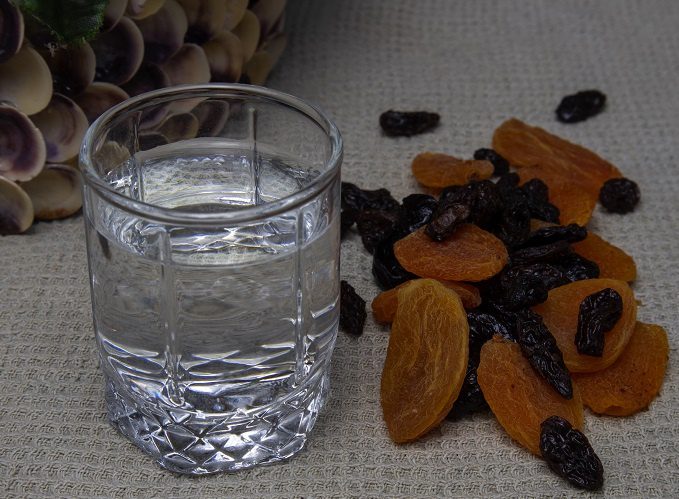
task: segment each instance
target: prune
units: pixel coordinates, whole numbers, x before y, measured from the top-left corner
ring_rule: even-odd
[[[356,221],[360,212],[351,208],[341,209],[340,232],[342,238],[344,238],[346,234],[349,229]]]
[[[396,230],[399,238],[402,238],[428,223],[431,219],[437,207],[438,203],[434,197],[424,194],[412,194],[403,198],[399,214]]]
[[[365,321],[367,316],[366,307],[366,302],[358,295],[353,287],[344,280],[340,280],[340,327],[346,332],[355,336],[360,336],[363,332]]]
[[[576,224],[570,224],[565,226],[552,226],[542,227],[532,232],[526,241],[524,246],[536,246],[553,243],[561,240],[570,243],[578,242],[584,240],[587,236],[587,229]]]
[[[541,179],[535,178],[524,183],[521,187],[528,200],[529,207],[532,217],[552,223],[559,223],[560,210],[549,201],[549,188]]]
[[[381,380],[381,402],[383,414],[390,437],[397,443],[415,440],[440,423],[449,412],[462,387],[468,362],[468,328],[465,311],[458,296],[451,292],[438,282],[430,279],[419,279],[398,290],[398,305],[392,328]]]
[[[556,114],[558,121],[565,123],[574,123],[583,121],[598,114],[603,110],[606,100],[606,96],[598,90],[585,90],[564,97],[561,101],[556,110]]]
[[[598,265],[594,262],[587,259],[575,253],[568,253],[553,264],[561,270],[564,276],[571,282],[589,279],[594,279],[600,277],[600,273]]]
[[[589,490],[599,490],[603,485],[603,465],[584,434],[573,427],[570,422],[558,416],[552,416],[541,423],[540,444],[540,451],[551,470],[577,487]]]
[[[387,211],[397,210],[400,204],[393,198],[388,190],[383,188],[375,190],[364,190],[349,182],[342,182],[341,187],[341,199],[342,209],[351,208],[360,212],[367,209]]]
[[[473,153],[473,158],[477,160],[486,160],[491,162],[494,168],[493,176],[499,176],[508,173],[509,169],[509,162],[495,151],[489,148],[480,148]]]
[[[472,363],[470,359],[462,387],[458,396],[451,410],[447,415],[447,419],[453,420],[458,419],[466,415],[486,409],[488,406],[478,383],[477,372],[477,364]]]
[[[580,303],[577,330],[575,337],[575,342],[578,352],[582,354],[600,357],[604,354],[605,333],[611,330],[621,318],[623,305],[622,298],[618,292],[611,288],[606,288],[588,296]]]
[[[387,136],[410,136],[419,134],[430,130],[436,127],[439,123],[440,119],[440,115],[432,112],[418,111],[411,112],[390,110],[381,114],[379,120],[381,128]]]
[[[458,203],[446,204],[442,209],[438,210],[425,229],[426,234],[433,240],[440,242],[444,240],[454,232],[462,223],[466,222],[470,215],[470,210],[468,206]]]
[[[624,177],[606,180],[600,190],[599,195],[599,199],[603,207],[610,212],[622,214],[628,213],[634,210],[640,199],[640,191],[638,185],[633,181]]]
[[[556,242],[537,246],[532,246],[516,250],[510,254],[512,265],[523,265],[535,263],[541,263],[560,262],[564,256],[571,252],[570,244],[565,241],[561,240]]]
[[[571,399],[573,395],[572,380],[564,362],[562,354],[553,335],[545,325],[541,317],[528,309],[518,315],[516,328],[517,340],[522,352],[535,370],[561,395],[567,399]]]
[[[507,273],[501,278],[503,292],[502,299],[503,304],[510,310],[514,311],[544,302],[548,296],[548,289],[544,282],[538,277],[530,273]]]
[[[360,213],[356,222],[358,231],[361,237],[364,247],[372,254],[376,246],[390,235],[394,228],[398,218],[397,212],[374,210],[365,210]]]
[[[393,245],[395,241],[393,237],[389,237],[377,245],[373,254],[372,273],[381,289],[390,289],[407,281],[417,278],[417,276],[405,270],[400,264],[396,258],[394,252]]]

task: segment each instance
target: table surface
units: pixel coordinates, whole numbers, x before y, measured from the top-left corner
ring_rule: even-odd
[[[597,417],[587,412],[585,430],[605,465],[604,497],[667,497],[679,495],[679,431],[676,421],[679,388],[677,280],[679,214],[677,169],[679,53],[679,1],[502,1],[498,0],[324,1],[296,0],[289,7],[290,44],[269,85],[315,102],[336,119],[345,139],[344,179],[368,188],[388,187],[399,198],[417,190],[408,168],[413,155],[427,149],[469,157],[476,148],[489,145],[493,128],[513,115],[598,151],[641,185],[642,201],[636,212],[623,217],[596,211],[591,224],[599,233],[634,256],[640,273],[633,289],[641,303],[639,319],[666,326],[670,337],[670,363],[663,390],[647,411],[628,418]],[[389,333],[369,316],[363,336],[358,339],[339,334],[333,361],[331,398],[304,451],[286,464],[197,479],[176,476],[162,470],[107,425],[93,339],[82,215],[66,221],[36,224],[27,235],[0,238],[0,389],[3,399],[0,421],[0,495],[18,496],[317,497],[371,496],[434,497],[449,496],[494,497],[580,494],[546,469],[546,464],[509,440],[489,413],[457,422],[446,422],[416,443],[398,447],[388,440],[379,405],[379,383]],[[438,110],[442,117],[437,131],[412,138],[391,139],[380,135],[378,115],[389,108]],[[553,111],[561,96],[586,88],[600,88],[609,96],[606,112],[577,126],[556,123]],[[342,274],[368,302],[379,292],[371,276],[371,259],[354,233],[342,245]]]

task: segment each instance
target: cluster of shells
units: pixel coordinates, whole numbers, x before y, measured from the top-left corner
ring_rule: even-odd
[[[0,0],[0,234],[25,232],[35,220],[50,220],[67,217],[77,212],[82,204],[77,157],[82,140],[89,125],[107,109],[131,96],[172,85],[214,82],[241,82],[262,84],[284,50],[287,38],[283,32],[285,0],[109,0],[100,33],[88,43],[61,47],[53,43],[49,34],[26,26],[21,12],[10,0]],[[194,114],[167,116],[159,127],[190,126],[196,119]]]

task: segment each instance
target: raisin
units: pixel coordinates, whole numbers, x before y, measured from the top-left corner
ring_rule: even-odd
[[[365,321],[367,316],[366,307],[366,302],[358,295],[353,287],[344,280],[340,280],[340,326],[346,332],[355,336],[360,336],[363,332]]]
[[[390,110],[381,114],[379,120],[381,128],[387,136],[411,136],[423,133],[436,127],[439,123],[440,119],[440,115],[432,112],[418,111],[411,112]]]
[[[507,336],[506,327],[499,322],[495,317],[488,313],[473,311],[467,311],[467,319],[469,327],[469,357],[476,365],[480,360],[480,352],[482,347],[485,342],[490,340],[496,333],[506,337]]]
[[[542,279],[528,272],[508,272],[502,276],[501,280],[503,293],[502,297],[502,301],[508,309],[514,311],[541,303],[547,299],[548,293],[548,289]]]
[[[444,240],[452,234],[462,223],[466,222],[470,214],[470,209],[466,205],[457,203],[447,205],[441,210],[437,211],[430,223],[425,228],[426,233],[432,240],[440,242]]]
[[[490,233],[472,224],[462,224],[452,235],[442,242],[432,241],[421,228],[394,244],[394,254],[403,268],[420,276],[437,279],[459,281],[482,281],[500,272],[507,262],[508,258],[507,252],[502,242]]]
[[[411,167],[416,180],[423,186],[434,189],[442,189],[451,185],[464,185],[471,181],[491,178],[493,167],[490,162],[482,160],[463,160],[446,154],[425,152],[417,155],[413,160]]]
[[[548,187],[543,181],[538,178],[534,178],[523,184],[521,188],[527,198],[531,216],[538,219],[553,223],[559,223],[560,210],[557,207],[549,202],[549,192]]]
[[[351,208],[341,209],[341,213],[340,230],[341,238],[344,238],[346,234],[349,229],[356,221],[360,212]]]
[[[576,487],[588,490],[599,490],[603,485],[603,465],[584,434],[580,431],[573,428],[570,422],[559,416],[552,416],[541,423],[540,444],[540,451],[550,469]]]
[[[440,423],[449,412],[460,392],[465,377],[468,360],[468,328],[465,311],[458,297],[438,282],[430,279],[419,279],[398,290],[398,305],[391,332],[381,380],[381,403],[388,432],[393,441],[400,443],[415,440]]]
[[[394,240],[391,236],[376,245],[373,255],[372,272],[379,286],[383,289],[390,289],[410,280],[415,279],[416,275],[404,269],[398,261],[394,253]]]
[[[571,399],[573,395],[572,380],[564,362],[562,354],[553,335],[545,325],[541,317],[529,309],[518,315],[517,326],[517,340],[522,352],[533,367],[558,393],[567,399]]]
[[[566,123],[574,123],[583,121],[598,114],[603,110],[606,100],[606,96],[598,90],[585,90],[564,97],[561,101],[556,110],[556,115],[559,122]]]
[[[553,243],[559,241],[565,241],[569,243],[574,243],[584,240],[587,236],[587,228],[575,224],[571,224],[564,226],[552,226],[542,227],[532,232],[526,241],[524,246],[536,246]]]
[[[512,438],[536,455],[540,455],[540,424],[551,415],[559,415],[567,419],[577,428],[582,428],[584,419],[582,402],[579,391],[574,387],[572,400],[568,400],[558,394],[542,377],[538,375],[523,355],[519,346],[515,343],[496,336],[482,346],[479,366],[477,370],[477,379],[486,401],[500,424]]]
[[[541,281],[547,290],[566,284],[570,282],[559,268],[554,265],[546,263],[534,263],[531,264],[516,266],[510,268],[503,272],[501,279],[502,287],[508,286],[515,277],[523,274],[532,276]]]
[[[531,308],[542,317],[545,324],[556,340],[561,351],[567,368],[572,372],[591,372],[606,368],[614,362],[623,351],[629,340],[635,325],[637,304],[632,291],[627,283],[610,279],[590,279],[573,282],[550,290],[546,301]],[[584,298],[605,288],[612,288],[621,296],[623,304],[622,311],[622,316],[611,330],[607,333],[602,357],[597,357],[580,354],[577,350],[575,342],[579,319],[579,311],[580,305]]]
[[[513,190],[519,186],[520,178],[518,174],[513,172],[512,172],[501,175],[496,183],[496,185],[500,192],[503,193]]]
[[[571,252],[570,244],[565,241],[560,240],[553,243],[545,244],[538,246],[531,246],[519,249],[510,254],[512,265],[523,265],[535,263],[542,263],[559,262],[563,257]]]
[[[451,410],[447,415],[447,419],[454,420],[458,419],[466,415],[489,408],[486,402],[478,382],[477,367],[470,359],[467,369],[463,384],[459,394]]]
[[[572,248],[580,256],[596,264],[600,270],[600,274],[592,277],[610,278],[630,282],[636,280],[636,265],[633,258],[621,249],[606,241],[596,234],[590,231],[588,235],[583,241],[573,244]]]
[[[601,188],[599,194],[599,199],[603,207],[610,212],[622,214],[628,213],[634,210],[640,199],[640,191],[638,185],[633,181],[624,177],[611,179],[606,181]]]
[[[501,195],[496,185],[492,182],[488,180],[480,180],[482,181],[472,182],[463,186],[449,186],[441,192],[439,204],[441,209],[452,204],[462,204],[468,206],[470,211],[469,221],[485,229],[491,228],[494,224],[495,219],[497,215],[504,207]]]
[[[429,223],[437,207],[438,203],[434,197],[424,194],[412,194],[403,198],[399,213],[399,217],[395,231],[399,239],[413,232],[419,228]]]
[[[505,339],[513,341],[517,341],[516,332],[516,328],[518,313],[510,310],[500,303],[492,301],[485,301],[483,307],[485,314],[477,319],[484,322],[486,327],[490,327],[494,329],[495,334],[501,335]]]
[[[398,218],[398,214],[396,212],[376,210],[365,210],[360,213],[356,222],[358,231],[361,237],[364,247],[372,254],[376,246],[390,235],[394,228]]]
[[[387,211],[399,210],[399,203],[391,195],[387,189],[382,188],[375,190],[365,190],[361,189],[354,184],[346,182],[342,182],[341,187],[341,200],[342,208],[351,208],[360,212],[367,209]]]
[[[493,176],[498,176],[503,175],[509,172],[509,162],[495,151],[489,148],[481,148],[474,151],[473,158],[477,160],[483,160],[490,161],[494,167]]]
[[[575,343],[579,353],[599,357],[603,354],[606,332],[610,331],[621,318],[623,305],[621,295],[609,287],[583,298],[579,308],[577,331],[575,337]]]
[[[561,270],[563,274],[569,281],[573,282],[581,280],[600,278],[600,273],[599,266],[594,262],[575,253],[569,253],[560,258],[554,265]]]
[[[530,232],[530,223],[531,215],[527,197],[517,188],[509,188],[500,190],[503,206],[502,210],[497,218],[495,230],[492,232],[503,241],[507,247],[512,248],[519,246],[524,243]]]
[[[596,413],[614,416],[628,416],[646,408],[657,395],[661,389],[668,361],[669,347],[667,333],[661,326],[637,322],[629,342],[617,360],[610,366],[605,369],[591,373],[574,374],[574,381],[580,389],[585,405]]]

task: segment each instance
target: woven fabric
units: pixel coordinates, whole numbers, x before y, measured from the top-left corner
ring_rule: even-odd
[[[639,319],[666,326],[670,337],[670,362],[663,390],[649,410],[628,418],[603,418],[587,413],[585,429],[605,466],[605,497],[675,497],[679,495],[679,428],[675,419],[679,402],[678,317],[679,212],[677,164],[679,54],[679,3],[674,0],[461,1],[441,0],[397,1],[292,1],[288,13],[289,46],[268,84],[316,103],[336,119],[345,139],[344,179],[368,188],[388,187],[398,198],[417,190],[408,168],[413,155],[427,149],[469,157],[476,148],[488,145],[495,126],[512,115],[594,149],[639,183],[643,200],[635,213],[623,217],[596,211],[592,225],[605,238],[627,250],[637,260],[639,277],[633,288],[640,302]],[[397,447],[387,437],[379,402],[380,375],[388,341],[388,330],[368,318],[364,335],[356,340],[340,332],[333,361],[331,398],[304,451],[285,464],[196,479],[164,472],[107,424],[93,338],[82,215],[66,221],[37,224],[25,235],[0,238],[0,471],[0,495],[12,497],[372,497],[522,497],[574,495],[578,492],[547,470],[546,464],[512,442],[489,413],[456,422],[446,422],[416,443]],[[435,110],[442,115],[440,127],[436,131],[408,139],[385,138],[377,127],[379,113],[390,108]],[[608,95],[607,109],[598,117],[574,126],[556,123],[553,111],[563,95],[585,88],[599,88]],[[378,293],[371,274],[371,260],[355,233],[342,244],[342,274],[368,302]]]

